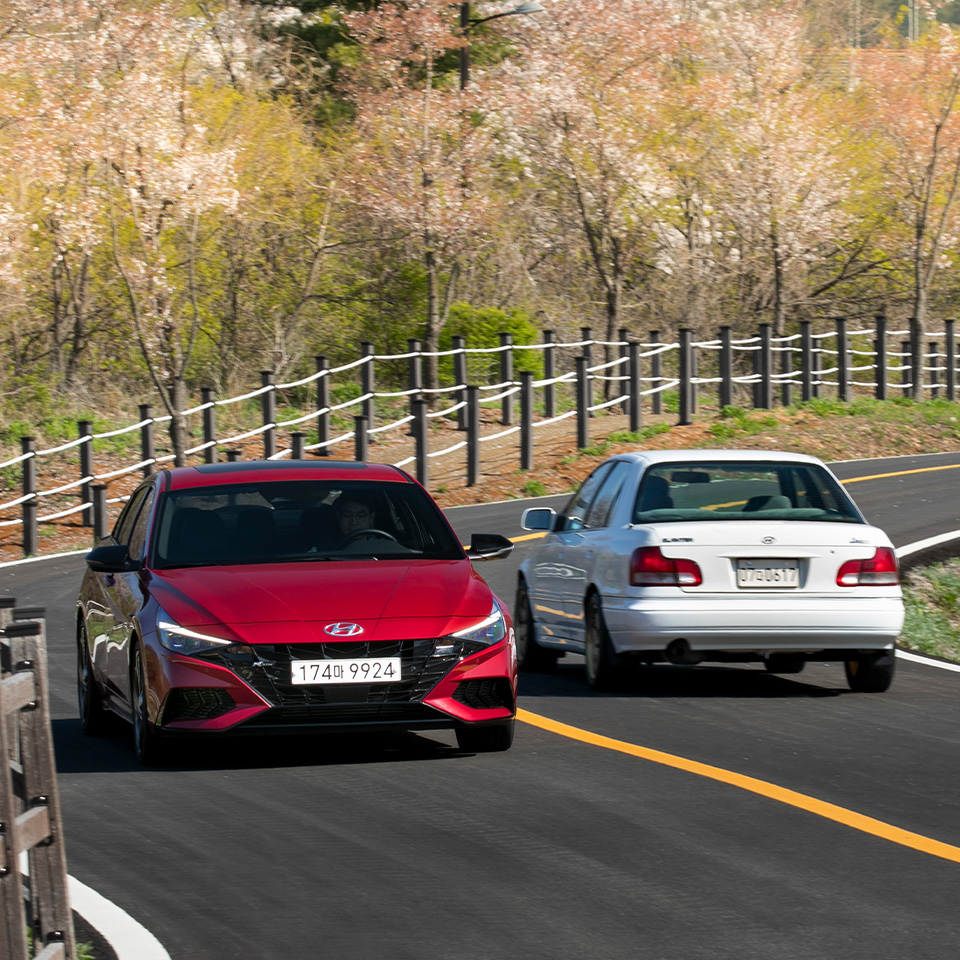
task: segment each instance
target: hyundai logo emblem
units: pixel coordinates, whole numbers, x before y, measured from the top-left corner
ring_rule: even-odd
[[[776,538],[771,536],[763,537],[761,542],[764,544],[772,544],[776,542]]]
[[[347,622],[328,623],[324,628],[324,632],[329,635],[339,637],[348,637],[355,636],[363,632],[363,627],[357,623]]]

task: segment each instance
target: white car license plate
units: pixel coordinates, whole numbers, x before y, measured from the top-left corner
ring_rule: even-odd
[[[360,658],[355,659],[321,660],[305,660],[293,661],[291,665],[293,685],[303,685],[359,683],[387,683],[399,681],[401,677],[401,658]]]
[[[797,561],[785,560],[752,559],[739,561],[737,569],[737,582],[739,587],[748,588],[794,588],[798,586],[799,580],[799,569]]]

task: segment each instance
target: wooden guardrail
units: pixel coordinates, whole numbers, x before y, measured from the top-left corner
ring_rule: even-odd
[[[0,956],[5,960],[30,960],[27,931],[32,929],[35,960],[76,960],[76,944],[67,889],[67,872],[51,728],[44,619],[45,613],[41,608],[14,608],[14,601],[0,598],[0,748],[2,755],[0,770]],[[27,854],[28,877],[22,875],[21,854]]]

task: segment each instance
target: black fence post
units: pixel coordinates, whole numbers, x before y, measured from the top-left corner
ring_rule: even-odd
[[[364,414],[354,415],[355,460],[359,462],[366,462],[368,458],[368,435],[367,431],[369,422]]]
[[[521,371],[520,376],[520,470],[529,470],[533,469],[533,382],[534,374],[530,371]]]
[[[581,356],[586,362],[584,365],[584,370],[593,364],[592,333],[592,328],[588,326],[581,326],[581,340],[585,341],[581,349]],[[587,372],[585,375],[585,400],[584,409],[586,409],[586,416],[592,417],[593,413],[588,408],[593,405],[593,388],[592,375]]]
[[[721,411],[727,406],[733,406],[733,375],[731,329],[730,325],[721,325],[720,330],[719,371],[719,380],[718,398]]]
[[[575,358],[576,372],[576,396],[577,446],[579,450],[588,446],[589,438],[588,422],[589,418],[588,404],[588,379],[587,368],[589,361],[587,357],[581,355]]]
[[[902,361],[902,387],[903,385],[902,395],[906,397],[910,395],[910,387],[913,381],[913,367],[911,349],[911,340],[901,341]]]
[[[812,400],[813,364],[812,341],[811,329],[812,322],[808,320],[802,320],[800,324],[801,328],[801,399],[805,402]]]
[[[838,399],[842,402],[849,402],[851,397],[849,358],[849,348],[846,319],[839,317],[836,321],[836,332],[838,367]]]
[[[651,394],[651,412],[656,415],[662,414],[663,400],[661,386],[662,355],[658,349],[660,342],[660,330],[650,330],[650,342],[655,352],[651,354],[651,377],[655,392]]]
[[[548,345],[544,348],[544,378],[548,381],[553,381],[555,377],[555,338],[553,330],[542,330],[543,342]],[[553,382],[549,382],[544,385],[544,416],[547,420],[556,416],[556,386]]]
[[[415,456],[416,466],[416,478],[421,485],[426,486],[428,482],[428,430],[427,411],[428,401],[422,398],[415,398],[412,402],[414,421]]]
[[[940,394],[939,379],[939,359],[937,355],[939,351],[939,343],[930,341],[929,348],[931,359],[931,399],[938,399]]]
[[[688,425],[692,423],[691,408],[691,393],[692,351],[691,344],[692,334],[690,329],[685,327],[679,329],[679,425]]]
[[[781,356],[780,371],[783,376],[781,383],[781,404],[788,407],[792,402],[792,384],[791,382],[793,370],[792,355],[792,348],[788,343],[784,343],[781,347]]]
[[[317,373],[321,374],[317,379],[317,410],[327,412],[319,412],[317,419],[318,443],[322,445],[317,448],[317,456],[329,456],[329,447],[324,446],[330,439],[330,416],[329,412],[330,402],[330,389],[329,362],[327,356],[317,355],[315,359]]]
[[[641,374],[640,342],[632,340],[628,345],[629,362],[628,367],[630,400],[628,406],[630,431],[635,433],[641,429],[642,421]]]
[[[408,359],[408,390],[413,392],[410,395],[410,414],[415,416],[414,400],[419,399],[423,384],[422,375],[422,367],[421,344],[420,340],[415,338],[408,338],[408,351],[410,355]]]
[[[467,370],[466,337],[462,335],[455,335],[452,339],[452,347],[456,352],[453,357],[455,385],[463,385],[458,394],[458,403],[463,404],[457,412],[457,431],[464,431],[468,429],[466,404],[467,396]]]
[[[466,485],[470,487],[476,485],[479,479],[480,447],[479,443],[480,431],[479,404],[479,387],[475,385],[468,385],[467,390],[467,472]]]
[[[305,433],[297,431],[291,433],[291,442],[292,446],[291,457],[292,460],[301,460],[305,458]]]
[[[770,409],[773,405],[771,324],[766,322],[760,324],[760,389],[759,406],[765,409]]]
[[[372,426],[374,422],[374,399],[372,395],[374,391],[374,344],[369,341],[361,341],[361,356],[368,359],[361,367],[361,391],[363,395],[370,395],[362,404],[362,415],[366,418],[368,425]]]
[[[697,413],[699,408],[699,395],[700,389],[699,384],[695,382],[698,378],[699,374],[699,358],[697,349],[692,338],[692,331],[689,346],[689,403],[691,415]]]
[[[753,376],[751,385],[752,403],[752,409],[759,409],[762,405],[763,390],[762,375],[762,348],[758,346],[756,349],[751,350],[751,371]]]
[[[155,448],[153,414],[151,404],[140,404],[138,408],[140,419],[142,424],[140,432],[141,438],[141,460],[145,462],[142,471],[143,477],[147,478],[155,472]]]
[[[228,462],[238,462],[242,460],[242,451],[238,449],[231,449],[226,451],[227,457]]]
[[[205,407],[202,418],[203,422],[203,428],[204,444],[210,444],[204,448],[204,459],[206,463],[218,463],[218,452],[216,444],[216,430],[214,396],[214,391],[212,387],[201,387],[201,401]]]
[[[630,402],[629,381],[629,334],[627,328],[621,327],[618,332],[618,338],[619,342],[618,353],[619,359],[623,362],[616,368],[618,377],[623,377],[626,370],[627,381],[626,379],[627,386],[624,390],[618,386],[619,394],[627,398],[620,404],[620,412],[628,415]],[[618,383],[623,384],[622,380]]]
[[[500,355],[500,381],[507,384],[507,395],[501,399],[501,421],[504,426],[511,426],[513,422],[513,394],[511,394],[514,372],[513,337],[509,332],[501,332],[499,335],[500,345],[502,349]]]
[[[36,442],[34,437],[26,436],[21,438],[21,453],[28,456],[22,462],[22,495],[29,498],[22,503],[22,518],[23,534],[22,543],[24,557],[36,554],[38,537],[37,533],[36,464]]]
[[[92,489],[93,461],[92,439],[88,439],[79,445],[80,476],[83,481],[80,488],[81,502],[87,505],[81,513],[83,527],[93,527]],[[92,438],[92,422],[88,420],[82,420],[77,422],[79,438]]]
[[[97,484],[92,487],[94,520],[93,525],[93,536],[95,545],[109,534],[107,498],[107,484]]]
[[[264,459],[268,459],[276,453],[276,430],[274,425],[276,416],[276,389],[271,389],[261,394],[262,420],[262,425],[269,426],[263,433]],[[274,373],[270,371],[261,371],[261,387],[268,387],[274,384]]]
[[[956,357],[955,324],[954,319],[946,319],[945,324],[946,381],[946,398],[950,401],[956,400]]]
[[[876,388],[875,397],[879,400],[886,400],[888,396],[887,345],[887,321],[885,311],[881,310],[876,316],[876,336],[874,343],[876,378]]]

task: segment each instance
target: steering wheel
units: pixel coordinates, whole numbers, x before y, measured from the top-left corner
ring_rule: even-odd
[[[363,537],[373,537],[397,542],[396,537],[386,531],[375,528],[367,528],[365,529],[357,530],[343,538],[337,545],[336,549],[340,549],[352,542]]]

